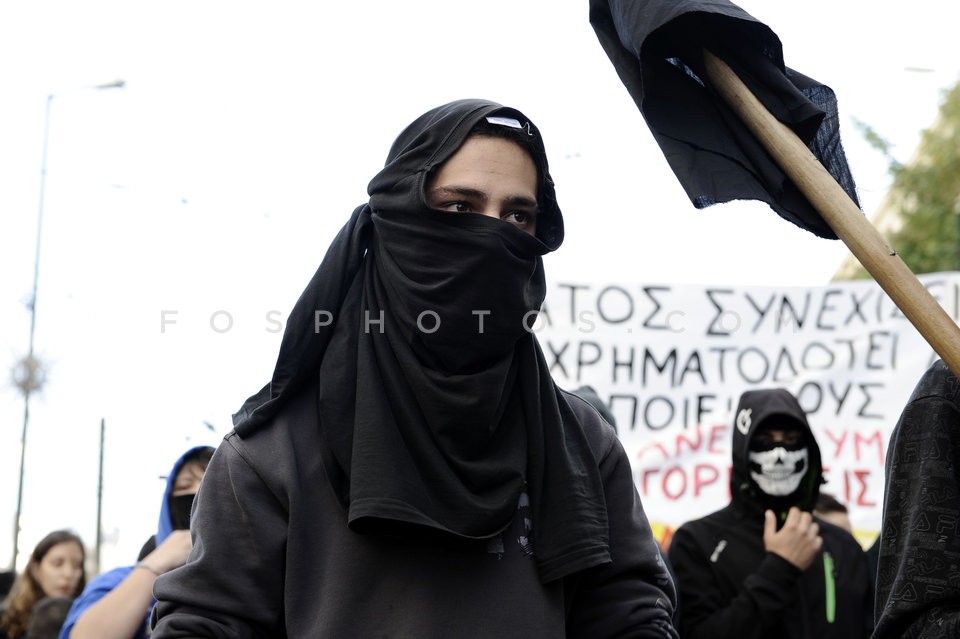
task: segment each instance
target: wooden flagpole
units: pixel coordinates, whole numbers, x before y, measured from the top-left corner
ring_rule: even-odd
[[[863,214],[859,208],[795,133],[775,118],[752,93],[728,65],[705,49],[704,60],[709,79],[782,169],[794,182],[833,230],[954,373],[960,377],[960,329]]]

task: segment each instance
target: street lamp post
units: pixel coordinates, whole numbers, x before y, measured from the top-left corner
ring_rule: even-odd
[[[22,510],[25,458],[31,394],[41,389],[45,380],[41,363],[36,357],[34,351],[39,270],[43,221],[51,107],[54,98],[62,94],[50,93],[46,99],[40,178],[35,251],[32,291],[29,304],[30,310],[30,320],[28,350],[27,354],[18,364],[14,374],[14,380],[24,397],[24,411],[21,440],[20,462],[17,501],[14,522],[13,547],[11,569],[15,571],[19,548],[20,520]],[[126,83],[122,80],[117,80],[110,83],[80,87],[80,89],[101,90],[116,88],[123,88]]]

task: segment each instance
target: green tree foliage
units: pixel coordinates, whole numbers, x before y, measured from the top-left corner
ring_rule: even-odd
[[[960,270],[960,82],[946,94],[936,125],[923,132],[916,162],[894,168],[892,188],[897,192],[898,211],[904,224],[890,238],[891,244],[915,273]]]
[[[888,143],[873,130],[861,123],[857,123],[864,137],[890,159],[890,171],[893,178],[886,206],[900,221],[887,236],[888,241],[915,274],[960,270],[960,82],[945,93],[937,121],[924,132],[914,158],[906,164],[900,164],[890,156]],[[854,278],[870,277],[861,266]]]

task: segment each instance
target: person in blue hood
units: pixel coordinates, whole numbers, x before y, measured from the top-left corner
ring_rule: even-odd
[[[60,631],[59,639],[82,639],[86,637],[101,639],[145,639],[150,610],[154,604],[152,589],[155,579],[160,575],[184,564],[191,548],[191,541],[189,529],[192,504],[214,449],[208,446],[198,446],[187,450],[175,463],[168,477],[161,506],[154,548],[134,565],[115,568],[93,579],[74,602]]]

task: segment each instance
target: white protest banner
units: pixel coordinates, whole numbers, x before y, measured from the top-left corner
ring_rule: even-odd
[[[783,386],[797,396],[808,417],[820,447],[827,481],[823,488],[848,506],[857,537],[868,545],[879,531],[884,481],[883,467],[889,435],[918,379],[937,355],[874,281],[839,282],[820,287],[777,287],[668,285],[620,282],[551,281],[543,311],[534,328],[556,381],[569,391],[590,384],[611,408],[620,437],[630,457],[636,484],[656,533],[667,544],[673,529],[728,504],[733,411],[743,390]],[[960,273],[921,275],[920,280],[954,320],[958,319]]]

